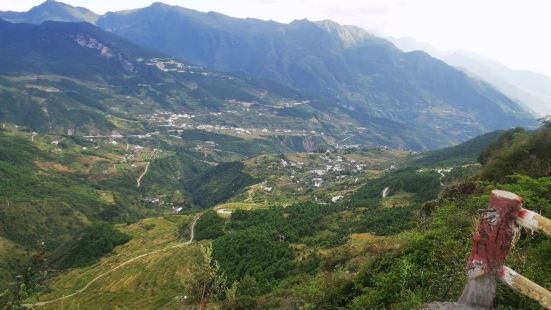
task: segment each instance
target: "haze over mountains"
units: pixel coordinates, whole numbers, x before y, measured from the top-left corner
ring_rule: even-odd
[[[17,12],[9,11],[0,13],[0,18],[14,22],[39,24],[45,21],[58,21],[71,22],[84,21],[94,23],[100,16],[85,8],[79,7],[75,7],[55,1],[46,1],[38,6],[32,8],[27,12]]]
[[[521,125],[533,125],[533,117],[520,105],[484,82],[470,77],[464,73],[422,52],[403,53],[391,43],[352,26],[343,26],[330,21],[313,22],[301,20],[287,24],[251,19],[238,19],[212,12],[203,13],[179,7],[156,3],[144,9],[109,13],[98,17],[89,11],[53,1],[49,1],[25,13],[1,13],[0,17],[15,22],[39,23],[45,20],[71,21],[78,20],[93,22],[100,27],[144,47],[181,59],[187,63],[218,71],[243,72],[252,77],[271,80],[300,91],[303,97],[326,100],[333,110],[358,128],[367,128],[364,132],[357,132],[349,143],[374,143],[414,149],[430,149],[459,142],[487,131]],[[322,122],[322,127],[343,127],[336,120]]]
[[[411,38],[395,38],[391,41],[406,52],[418,50],[422,50],[442,60],[451,65],[466,71],[476,77],[488,82],[508,96],[519,101],[527,108],[538,115],[545,115],[551,113],[551,77],[542,74],[524,70],[514,70],[492,59],[467,51],[460,50],[449,52],[442,51],[426,43],[419,42]]]

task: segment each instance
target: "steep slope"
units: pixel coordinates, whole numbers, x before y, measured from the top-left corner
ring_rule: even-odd
[[[429,166],[449,166],[474,163],[476,162],[480,153],[488,148],[488,146],[495,142],[505,131],[495,131],[474,138],[457,145],[437,150],[422,153],[416,156],[411,163],[411,164],[424,167]]]
[[[154,48],[196,64],[223,71],[242,71],[257,77],[269,78],[303,90],[320,94],[333,100],[335,105],[342,106],[365,127],[370,128],[382,124],[388,130],[399,127],[402,135],[408,135],[409,146],[432,147],[462,140],[490,130],[518,125],[531,124],[530,117],[520,106],[486,84],[470,78],[463,73],[423,53],[403,53],[387,41],[373,36],[358,28],[339,25],[331,21],[313,22],[301,20],[286,24],[249,19],[238,19],[215,13],[202,13],[182,8],[157,3],[147,8],[103,15],[97,22],[99,26],[147,47]]]
[[[551,78],[542,74],[521,70],[513,70],[495,61],[469,53],[461,52],[455,52],[442,59],[452,65],[462,69],[479,77],[490,83],[505,94],[512,98],[517,99],[538,115],[545,115],[551,113]]]
[[[208,71],[142,48],[87,23],[46,22],[41,25],[17,24],[0,21],[0,98],[0,120],[24,126],[34,131],[88,135],[109,134],[113,131],[141,135],[156,128],[164,130],[198,129],[258,138],[265,136],[278,136],[285,141],[325,139],[333,140],[341,133],[359,126],[342,108],[332,106],[325,100],[311,99],[293,89],[272,82],[252,79],[244,76]]]
[[[538,115],[551,114],[551,77],[538,73],[522,70],[514,70],[490,58],[478,55],[472,52],[462,50],[451,52],[442,51],[426,43],[420,42],[408,37],[391,39],[399,48],[406,52],[418,50],[424,51],[442,60],[451,65],[466,71],[466,72],[489,83],[508,96],[519,101],[529,110]]]
[[[355,123],[355,129],[364,127],[346,142],[350,144],[358,143],[381,144],[419,150],[439,147],[460,142],[487,131],[522,125],[533,125],[532,118],[523,108],[483,82],[473,79],[461,72],[420,52],[403,53],[388,41],[375,37],[356,27],[340,25],[330,21],[313,22],[301,20],[287,24],[251,19],[239,19],[212,12],[205,13],[160,3],[156,3],[147,8],[106,14],[96,20],[97,25],[141,45],[207,68],[224,71],[241,71],[256,77],[267,78],[310,93],[309,97],[325,98],[324,108],[334,114],[337,109]],[[335,126],[335,120],[325,121],[324,127]],[[306,117],[314,115],[299,111]],[[295,115],[297,111],[286,111]]]
[[[62,21],[71,22],[84,21],[94,23],[98,18],[100,16],[85,8],[79,7],[75,7],[59,2],[52,0],[48,0],[26,12],[16,12],[10,11],[4,12],[0,12],[0,19],[4,19],[13,22],[39,24],[45,21]]]

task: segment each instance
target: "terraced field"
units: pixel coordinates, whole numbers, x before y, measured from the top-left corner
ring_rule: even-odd
[[[187,243],[176,236],[177,226],[176,220],[182,220],[183,215],[169,219],[161,218],[150,218],[131,225],[117,227],[123,232],[132,236],[132,240],[122,246],[116,248],[113,253],[91,266],[63,272],[54,278],[49,285],[50,292],[40,296],[40,300],[31,302],[47,309],[96,309],[100,308],[145,309],[180,309],[185,286],[191,275],[191,269],[198,257],[198,245]],[[76,294],[67,298],[62,297],[72,294]]]

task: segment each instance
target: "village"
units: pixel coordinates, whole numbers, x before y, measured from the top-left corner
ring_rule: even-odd
[[[139,115],[139,117],[158,126],[177,137],[185,130],[195,129],[209,132],[246,137],[273,136],[281,135],[306,136],[324,136],[324,133],[313,130],[305,130],[277,128],[271,128],[239,127],[206,123],[201,122],[199,119],[206,119],[211,118],[216,123],[216,117],[222,116],[226,113],[235,114],[235,111],[228,111],[224,112],[215,112],[191,114],[183,113],[163,112],[155,113],[148,115]],[[143,138],[148,137],[146,134],[137,136]]]
[[[371,178],[379,176],[387,171],[396,169],[396,163],[404,157],[402,153],[390,155],[392,151],[381,148],[374,148],[373,150],[365,151],[342,150],[336,149],[320,153],[300,153],[273,155],[263,155],[247,160],[247,172],[264,181],[252,189],[264,192],[265,202],[269,204],[290,201],[313,201],[320,204],[335,203],[345,197],[350,192]],[[388,161],[373,160],[381,152],[388,153]]]

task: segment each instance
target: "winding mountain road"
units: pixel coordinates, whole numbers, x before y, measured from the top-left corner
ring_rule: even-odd
[[[202,213],[196,217],[192,223],[191,228],[190,238],[187,242],[174,245],[163,248],[140,255],[127,260],[118,265],[111,269],[95,277],[82,288],[78,290],[73,293],[51,300],[32,303],[22,304],[23,307],[28,308],[32,308],[46,305],[52,303],[70,298],[84,292],[93,284],[98,280],[115,271],[131,263],[144,257],[148,256],[164,251],[183,247],[189,245],[193,242],[195,233],[195,226]]]

